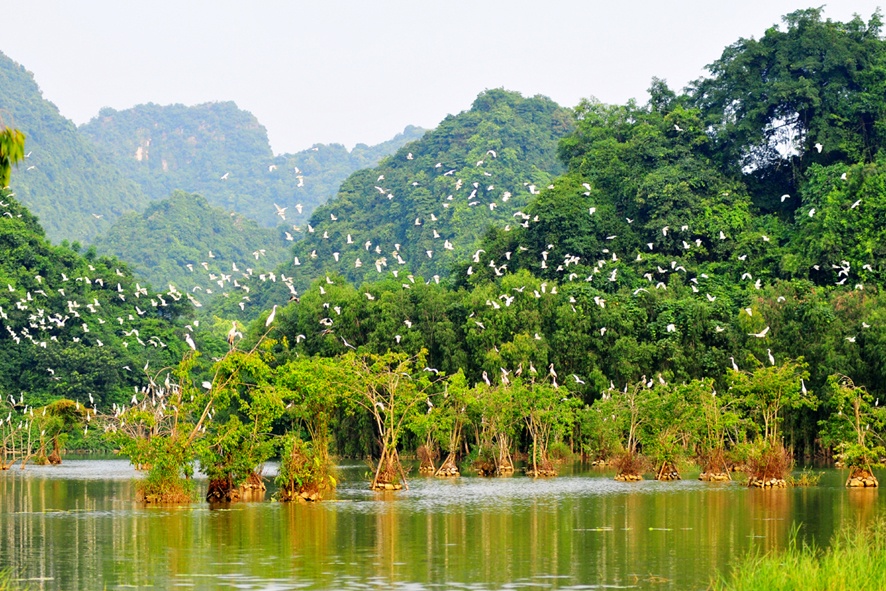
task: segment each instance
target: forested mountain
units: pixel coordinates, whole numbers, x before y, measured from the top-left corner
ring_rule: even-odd
[[[491,225],[516,228],[527,221],[518,212],[563,169],[556,152],[558,140],[573,128],[571,113],[545,97],[524,98],[517,93],[498,89],[483,92],[466,112],[449,116],[417,142],[410,143],[374,168],[358,171],[343,183],[337,197],[315,211],[309,222],[301,228],[305,238],[294,249],[300,265],[295,278],[310,277],[333,270],[356,282],[401,268],[429,277],[446,275],[454,262],[465,259],[476,247],[479,239]]]
[[[177,362],[186,348],[179,332],[193,309],[185,293],[171,291],[151,292],[117,259],[98,256],[91,249],[83,253],[66,245],[54,246],[48,243],[38,222],[7,190],[0,193],[0,286],[0,386],[5,398],[12,394],[20,411],[27,405],[33,408],[62,396],[86,404],[90,395],[104,412],[113,403],[128,402],[134,387],[145,384],[145,368],[167,367]]]
[[[680,93],[655,79],[646,104],[605,105],[590,98],[569,111],[542,97],[527,98],[500,89],[482,92],[469,111],[445,118],[441,125],[372,168],[351,174],[335,198],[298,225],[303,237],[273,274],[210,266],[208,251],[232,247],[227,235],[182,251],[177,267],[191,263],[202,284],[229,295],[215,309],[214,331],[263,308],[268,319],[252,323],[241,348],[264,336],[269,375],[290,361],[327,357],[352,362],[344,354],[404,354],[428,364],[420,374],[442,372],[487,392],[508,393],[514,383],[550,386],[559,392],[551,400],[584,405],[578,436],[589,450],[601,445],[600,405],[634,392],[679,392],[691,382],[696,395],[737,413],[728,436],[731,448],[770,436],[772,419],[791,446],[812,452],[822,435],[821,423],[843,412],[839,394],[863,386],[865,397],[886,396],[886,303],[883,298],[886,231],[885,44],[879,16],[842,23],[823,19],[819,8],[792,13],[757,40],[740,39],[709,67],[709,75]],[[190,228],[223,224],[197,197],[177,194],[128,229],[139,233],[156,221],[168,244]],[[34,268],[23,248],[5,308],[31,305],[19,285],[36,295],[39,279],[64,275]],[[180,291],[150,297],[160,309]],[[294,204],[275,202],[290,225]],[[12,333],[24,342],[31,329],[18,323]],[[127,304],[143,291],[123,286]],[[762,409],[785,404],[774,419]],[[242,257],[254,244],[244,241],[238,248]],[[243,134],[258,133],[243,120]],[[882,436],[883,422],[870,425]]]
[[[218,102],[194,106],[145,104],[121,111],[106,108],[79,129],[101,149],[107,152],[120,171],[140,185],[150,199],[160,199],[177,189],[201,194],[213,205],[242,214],[270,227],[279,222],[274,204],[288,208],[286,217],[291,223],[306,219],[314,209],[334,195],[342,180],[357,169],[373,165],[405,143],[421,136],[425,130],[411,126],[391,140],[373,147],[360,144],[349,152],[344,146],[318,144],[307,150],[294,154],[273,155],[265,129],[251,113],[241,110],[232,102]]]
[[[758,40],[739,40],[708,68],[711,74],[680,94],[654,79],[648,104],[605,105],[593,100],[583,101],[559,128],[544,116],[544,129],[564,130],[558,151],[566,172],[557,178],[532,176],[558,169],[547,160],[534,171],[521,169],[506,182],[487,180],[503,163],[530,160],[525,154],[502,160],[510,144],[459,127],[462,116],[486,130],[481,113],[503,107],[513,123],[524,100],[499,90],[482,95],[469,113],[449,118],[420,142],[407,146],[374,170],[357,172],[343,186],[339,196],[314,214],[305,242],[295,246],[303,270],[319,277],[314,285],[276,316],[293,353],[332,356],[348,351],[429,351],[429,365],[448,373],[464,371],[470,380],[504,384],[519,370],[538,369],[533,379],[554,380],[592,402],[613,385],[675,383],[706,377],[718,392],[743,375],[796,362],[808,364],[807,387],[817,398],[785,419],[786,434],[794,445],[812,450],[820,419],[832,411],[832,376],[846,376],[877,395],[886,395],[886,309],[882,300],[886,206],[882,90],[886,53],[879,16],[842,23],[822,19],[820,9],[795,12]],[[524,182],[535,183],[539,195],[521,194],[520,214],[487,207]],[[447,265],[435,266],[447,240],[457,249],[446,262],[458,262],[449,285],[436,285],[430,275],[445,272]],[[471,238],[492,223],[479,248],[455,241],[456,230]],[[462,222],[482,204],[485,218]],[[547,101],[529,98],[537,109]]]
[[[116,256],[129,263],[133,272],[157,288],[172,284],[185,291],[191,291],[196,285],[205,294],[222,293],[222,286],[216,283],[240,269],[246,274],[248,269],[272,269],[288,257],[287,233],[291,240],[292,235],[281,230],[265,228],[239,214],[230,214],[219,208],[211,206],[202,196],[175,191],[170,197],[150,204],[143,213],[124,216],[93,243],[97,253],[104,255]]]
[[[48,237],[57,242],[63,239],[88,241],[107,228],[111,221],[123,214],[141,209],[146,200],[141,188],[104,159],[88,139],[83,137],[72,122],[60,115],[55,105],[44,99],[32,75],[22,66],[0,53],[0,116],[4,125],[22,130],[27,138],[27,157],[13,177],[11,186],[17,198],[39,217]]]

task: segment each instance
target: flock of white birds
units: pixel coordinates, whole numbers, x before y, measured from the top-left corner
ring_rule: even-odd
[[[123,347],[168,347],[157,335],[140,334],[132,322],[152,309],[165,307],[170,302],[184,299],[199,309],[203,294],[237,298],[243,311],[256,284],[278,281],[287,287],[291,300],[299,299],[294,280],[303,262],[294,257],[290,271],[257,271],[231,263],[228,271],[210,250],[205,260],[189,262],[185,267],[195,276],[194,283],[183,290],[170,284],[165,291],[151,293],[138,283],[129,291],[121,286],[122,270],[103,274],[90,265],[91,274],[74,277],[33,277],[38,287],[29,291],[9,283],[5,288],[16,296],[14,307],[28,313],[26,325],[10,326],[7,313],[0,307],[3,329],[17,345],[26,340],[40,348],[87,341],[94,347],[104,346],[101,340],[84,338],[96,324],[112,324],[123,340]],[[648,281],[648,287],[637,288],[632,294],[653,290],[666,290],[670,274],[684,274],[693,292],[711,302],[717,299],[706,287],[707,275],[690,276],[680,258],[675,256],[668,266],[647,266],[645,256],[655,248],[651,241],[643,252],[623,253],[604,247],[595,260],[587,260],[552,243],[536,254],[539,268],[556,270],[560,284],[577,281],[615,283],[628,264]],[[467,164],[481,173],[485,182],[465,181],[457,175],[458,163],[436,163],[434,172],[452,180],[448,190],[439,195],[439,210],[413,220],[446,252],[456,247],[444,234],[454,236],[452,228],[442,228],[442,213],[457,200],[465,200],[468,206],[486,208],[490,212],[508,207],[514,193],[537,195],[541,191],[528,181],[521,187],[501,188],[485,166],[499,156],[492,148],[481,159]],[[338,213],[331,213],[329,219],[315,225],[291,226],[294,233],[315,234],[325,241],[343,237],[342,243],[329,244],[329,268],[345,263],[360,269],[366,257],[380,276],[390,274],[402,280],[402,289],[410,289],[417,280],[402,255],[410,245],[373,243],[350,231],[343,236],[334,231],[334,224],[343,222]],[[558,297],[557,283],[542,282],[537,289],[518,287],[485,302],[493,310],[510,307],[517,298]],[[482,266],[489,267],[498,278],[507,274],[512,252],[503,252],[503,260],[492,259],[482,248],[475,251],[466,272],[469,276]],[[685,253],[702,246],[703,239],[730,239],[722,230],[716,237],[696,236],[687,224],[677,228],[661,227],[661,233],[681,236]],[[327,300],[323,307],[330,313],[318,321],[317,332],[333,333],[342,314],[341,305]],[[385,186],[384,174],[377,177],[375,199],[388,203],[400,200],[410,204],[410,196],[396,195]],[[514,207],[504,231],[540,221]],[[102,301],[113,298],[130,305],[128,313],[111,317],[104,314]],[[847,260],[832,264],[844,284],[854,272]],[[290,207],[302,214],[302,205],[274,204],[276,214],[283,222]],[[200,322],[195,320],[181,336],[191,349],[199,348],[191,333]],[[51,309],[50,293],[66,297],[64,309]],[[746,272],[741,277],[756,289],[762,289],[762,280]],[[235,339],[242,336],[235,320],[227,336],[233,348]],[[758,325],[766,327],[748,336],[764,339],[770,334],[764,318]],[[485,331],[485,324],[473,314],[469,330]],[[585,182],[577,191],[576,198],[591,196],[591,186]],[[321,296],[326,294],[324,286],[335,283],[328,274],[317,286]],[[135,395],[131,404],[144,404],[148,390],[142,390],[142,401]],[[275,304],[265,324],[271,326],[278,308]],[[593,303],[605,309],[607,300],[597,295]],[[265,249],[252,253],[258,266]],[[61,379],[53,367],[46,368],[52,379]],[[551,365],[548,374],[556,385],[556,371]],[[391,335],[392,344],[401,342],[402,334]],[[413,322],[404,316],[403,325],[409,331]],[[424,249],[426,257],[433,258],[436,249]],[[590,206],[586,215],[595,216],[598,208]],[[679,328],[671,322],[666,331],[675,333]],[[304,178],[296,168],[299,186],[304,186]],[[601,325],[598,330],[602,337],[610,329]],[[10,397],[13,404],[20,406],[24,400]],[[315,249],[310,254],[311,260],[321,257]],[[769,363],[776,363],[771,351],[767,351]],[[747,260],[747,254],[736,254],[739,261]],[[743,313],[753,316],[752,308],[744,308]],[[426,281],[440,282],[439,274]],[[518,246],[519,251],[529,252],[528,246]],[[584,383],[579,376],[573,376],[576,384]],[[405,154],[406,160],[414,160],[412,152]],[[292,240],[292,232],[286,231],[286,241]],[[851,204],[852,210],[860,207],[860,201]],[[760,241],[769,242],[769,237],[761,234]],[[806,214],[813,216],[817,213],[812,207]],[[343,347],[354,347],[342,338]],[[371,301],[375,296],[368,291],[365,295]],[[863,283],[856,283],[855,289],[864,289]],[[298,335],[296,342],[304,341],[305,335]],[[505,380],[510,370],[501,369]],[[420,187],[417,179],[409,185]],[[726,330],[718,324],[716,332]],[[538,341],[545,336],[534,333]],[[226,181],[229,172],[219,178]],[[115,414],[124,410],[115,406]]]

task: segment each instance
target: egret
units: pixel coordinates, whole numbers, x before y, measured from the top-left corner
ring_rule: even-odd
[[[273,307],[271,312],[266,320],[265,327],[269,327],[274,320],[277,308],[277,307],[276,303]]]

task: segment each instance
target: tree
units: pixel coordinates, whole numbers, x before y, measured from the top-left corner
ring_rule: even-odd
[[[348,401],[345,393],[357,389],[356,376],[349,372],[346,363],[338,359],[298,357],[276,367],[274,382],[286,407],[285,416],[293,423],[285,436],[281,458],[281,471],[278,481],[282,488],[279,500],[288,501],[298,498],[319,500],[324,492],[335,488],[336,484],[329,452],[331,436],[330,423],[337,406],[344,406]]]
[[[526,472],[533,477],[557,475],[549,454],[549,449],[554,440],[569,432],[575,420],[575,407],[581,405],[581,400],[576,397],[570,397],[568,390],[545,383],[533,383],[525,384],[518,378],[515,382],[515,393],[520,405],[524,422],[531,439],[531,468]]]
[[[394,490],[407,487],[405,472],[399,459],[398,444],[411,414],[417,406],[427,400],[432,381],[428,374],[417,367],[424,366],[426,352],[422,351],[416,356],[411,357],[401,353],[389,352],[381,355],[348,353],[344,358],[344,362],[349,365],[354,377],[352,394],[354,403],[362,407],[373,417],[379,440],[379,456],[370,487],[374,490]]]
[[[760,486],[784,486],[783,482],[792,465],[791,453],[785,448],[780,430],[784,411],[804,408],[815,409],[819,401],[806,389],[804,380],[809,378],[807,365],[802,358],[786,361],[779,365],[764,366],[750,354],[747,359],[758,366],[751,373],[729,369],[727,379],[732,393],[753,419],[760,434],[752,449],[749,465],[750,478],[749,485]]]
[[[805,168],[813,162],[828,163],[841,159],[870,162],[883,146],[884,136],[881,122],[886,106],[882,99],[886,72],[886,46],[880,38],[881,16],[876,12],[866,24],[859,16],[847,23],[823,20],[821,7],[794,11],[783,18],[785,28],[771,27],[759,40],[741,39],[725,49],[721,57],[707,68],[712,76],[695,82],[690,94],[712,126],[718,149],[725,163],[734,170],[751,169],[759,179],[775,184],[769,203],[772,209],[778,207],[777,194],[796,187]]]
[[[205,442],[197,448],[201,467],[210,479],[206,497],[209,502],[229,502],[239,500],[243,493],[265,492],[259,469],[276,451],[272,433],[273,423],[283,414],[283,402],[280,391],[272,384],[273,372],[257,352],[233,351],[216,364],[215,385],[202,393],[212,406],[212,418],[204,432]]]
[[[823,444],[838,451],[843,462],[850,470],[847,486],[877,486],[878,482],[870,469],[883,466],[881,460],[886,454],[883,436],[883,429],[886,425],[886,408],[879,406],[879,399],[873,400],[873,396],[863,387],[856,386],[848,376],[840,375],[831,375],[828,380],[828,388],[831,394],[828,404],[830,413],[826,419],[821,421]]]
[[[619,455],[613,462],[618,471],[616,480],[640,480],[645,461],[640,455],[640,438],[641,428],[650,418],[647,409],[651,393],[644,376],[641,380],[626,386],[622,393],[611,387],[606,390],[600,398],[594,402],[593,408],[597,409],[603,418],[604,429],[609,433],[608,438],[618,442],[620,449]]]
[[[3,126],[0,121],[0,188],[6,187],[10,184],[11,170],[12,166],[23,160],[25,156],[25,135],[20,130]]]

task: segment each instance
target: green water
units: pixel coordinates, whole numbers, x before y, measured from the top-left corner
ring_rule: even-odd
[[[705,589],[712,577],[754,546],[765,550],[783,547],[796,526],[802,538],[825,544],[837,527],[867,521],[884,509],[884,496],[875,490],[845,490],[843,471],[829,470],[819,487],[770,491],[750,490],[737,484],[710,484],[696,481],[617,483],[610,473],[574,466],[555,479],[533,481],[521,476],[505,479],[460,478],[453,480],[413,477],[408,492],[377,494],[366,490],[363,465],[343,465],[341,487],[334,500],[316,504],[243,503],[220,509],[201,503],[179,508],[147,508],[134,503],[134,473],[125,460],[70,460],[58,467],[32,467],[0,473],[0,567],[11,567],[30,589],[88,590],[103,589],[513,589],[594,589],[598,588]]]

